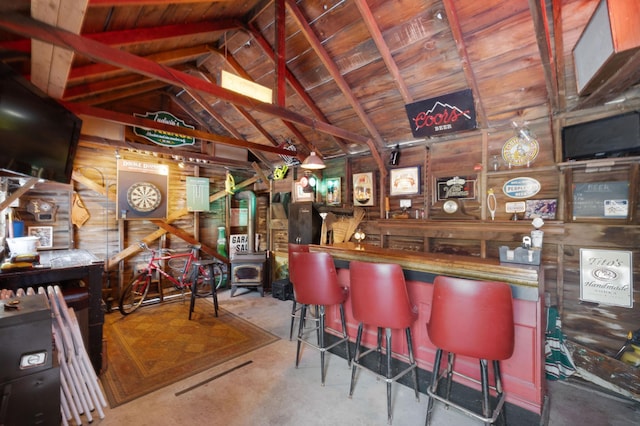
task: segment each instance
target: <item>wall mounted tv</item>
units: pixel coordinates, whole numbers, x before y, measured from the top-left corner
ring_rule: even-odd
[[[563,161],[598,159],[640,155],[640,113],[638,111],[624,114],[562,128],[563,156]]]
[[[0,163],[1,175],[10,176],[16,175],[31,176],[64,183],[70,182],[74,159],[80,134],[82,122],[79,118],[18,74],[9,66],[0,61]]]

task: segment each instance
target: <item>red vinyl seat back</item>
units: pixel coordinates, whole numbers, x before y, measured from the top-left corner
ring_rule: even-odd
[[[432,305],[430,318],[427,327],[429,338],[436,347],[457,354],[487,360],[502,360],[510,358],[514,349],[514,323],[512,293],[509,284],[499,282],[477,281],[451,277],[437,276],[434,282]]]
[[[339,285],[336,270],[332,256],[330,254],[321,252],[293,252],[289,254],[291,261],[290,266],[291,280],[293,284],[295,299],[297,303],[312,305],[325,305],[325,306],[344,303],[348,294],[347,290]]]
[[[350,293],[353,315],[356,320],[365,324],[394,329],[404,329],[410,326],[417,318],[417,314],[411,306],[405,281],[403,271],[400,265],[394,264],[373,263],[357,261],[351,261],[350,266]]]
[[[289,264],[288,268],[289,268],[290,281],[294,282],[291,278],[291,254],[295,252],[309,252],[309,246],[304,244],[299,244],[289,243],[288,246],[288,260]]]

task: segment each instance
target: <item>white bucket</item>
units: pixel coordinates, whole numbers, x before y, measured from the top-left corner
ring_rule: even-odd
[[[28,237],[7,238],[7,242],[11,253],[13,255],[37,254],[37,245],[39,238],[35,236],[26,236]]]

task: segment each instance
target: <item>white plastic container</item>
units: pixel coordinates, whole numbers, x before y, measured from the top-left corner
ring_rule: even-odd
[[[39,238],[35,236],[26,236],[28,237],[7,238],[7,242],[11,253],[13,255],[37,254],[37,245]]]

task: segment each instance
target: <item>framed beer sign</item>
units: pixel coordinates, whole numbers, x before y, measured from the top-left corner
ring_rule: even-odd
[[[406,110],[411,127],[412,133],[414,137],[431,137],[473,129],[477,127],[476,115],[472,92],[470,89],[461,91],[432,98],[405,105]]]

